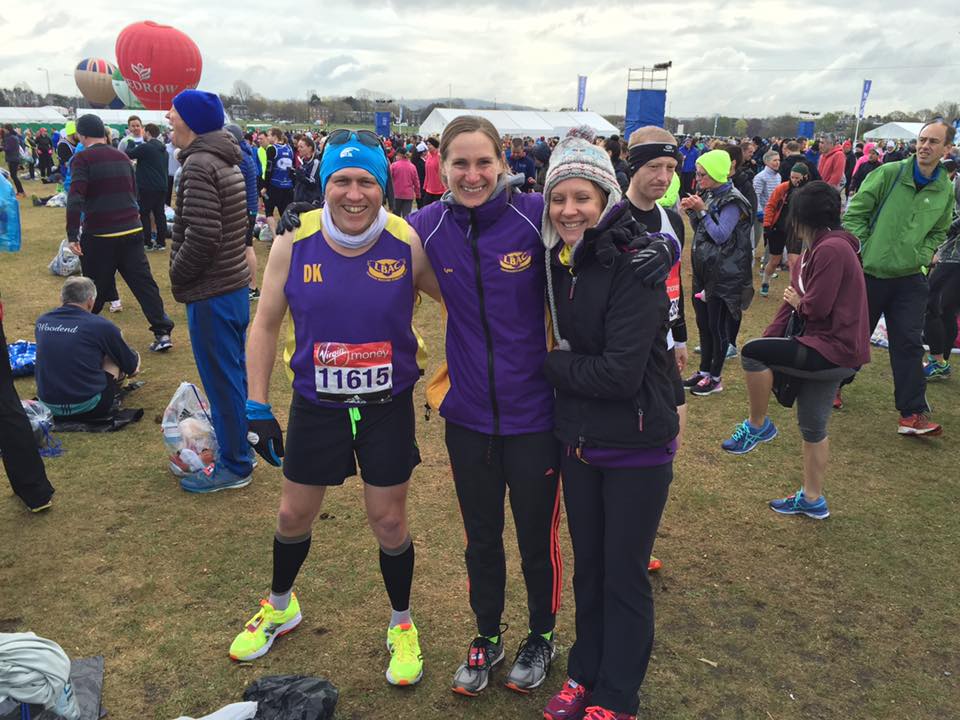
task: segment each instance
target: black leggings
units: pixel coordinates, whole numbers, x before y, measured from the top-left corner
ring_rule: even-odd
[[[16,192],[21,195],[24,194],[24,190],[18,175],[20,163],[18,162],[9,162],[8,167],[12,180],[15,184]]]
[[[575,571],[573,582],[576,605],[576,640],[569,653],[568,672],[570,677],[593,691],[592,703],[620,713],[635,714],[638,707],[638,693],[646,672],[654,641],[654,600],[648,574],[648,563],[673,474],[672,463],[656,467],[604,469],[582,463],[572,454],[565,454],[562,461],[564,500],[574,553]]]
[[[795,338],[768,337],[751,340],[743,346],[741,353],[743,357],[761,362],[768,367],[789,368],[809,372],[814,372],[838,367],[814,349],[801,343]]]
[[[957,335],[957,317],[960,312],[960,263],[941,263],[936,265],[929,277],[929,296],[925,323],[924,336],[932,354],[942,354],[948,358],[955,343]]]
[[[700,340],[701,350],[700,372],[705,373],[717,378],[721,376],[727,350],[730,342],[731,314],[727,305],[722,299],[708,296],[706,302],[694,297],[693,303]]]
[[[558,540],[560,488],[560,446],[550,431],[508,436],[487,435],[446,421],[445,436],[467,540],[465,556],[468,575],[470,604],[476,616],[479,635],[498,636],[505,600],[506,566],[503,540],[505,495],[508,488],[526,586],[530,631],[539,634],[553,631],[562,585],[562,565]]]

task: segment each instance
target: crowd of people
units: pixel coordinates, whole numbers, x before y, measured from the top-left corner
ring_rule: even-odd
[[[419,632],[411,612],[416,547],[407,518],[407,491],[419,462],[412,389],[424,373],[413,309],[423,295],[445,308],[445,361],[428,383],[427,398],[445,420],[445,441],[466,539],[465,563],[476,630],[451,681],[454,692],[476,697],[506,657],[504,524],[507,497],[515,523],[529,616],[503,684],[523,694],[545,685],[557,648],[555,624],[563,585],[558,526],[563,499],[574,553],[575,639],[567,661],[568,676],[544,705],[547,720],[634,718],[655,638],[650,556],[686,426],[687,397],[719,394],[726,360],[739,355],[746,378],[748,415],[719,447],[738,456],[778,437],[768,413],[770,397],[796,409],[803,445],[803,487],[768,504],[777,513],[825,519],[829,420],[844,385],[870,360],[869,338],[882,313],[886,322],[900,435],[935,436],[943,430],[930,419],[925,382],[948,376],[960,297],[960,250],[953,126],[937,121],[925,124],[914,147],[879,149],[836,139],[678,140],[660,127],[642,127],[626,138],[599,138],[583,127],[561,138],[508,138],[482,117],[459,116],[436,138],[397,135],[384,139],[367,130],[247,133],[227,124],[217,95],[190,89],[173,99],[167,150],[158,127],[130,118],[127,137],[114,144],[96,116],[82,115],[55,146],[68,194],[66,232],[84,273],[64,283],[60,306],[37,320],[38,394],[57,417],[87,418],[109,411],[121,380],[140,371],[141,359],[99,310],[116,297],[116,272],[131,288],[155,336],[152,352],[170,351],[172,326],[144,250],[165,243],[166,222],[157,213],[175,192],[169,271],[174,300],[184,303],[193,354],[210,407],[220,454],[201,471],[181,476],[183,490],[205,494],[249,485],[256,455],[282,470],[269,594],[229,646],[229,657],[246,663],[263,656],[304,617],[294,586],[314,541],[312,530],[328,489],[359,473],[387,600],[388,683],[413,686],[425,671]],[[0,362],[3,461],[14,489],[32,511],[48,508],[53,493],[5,364]],[[790,277],[763,337],[736,346],[744,313],[754,300],[755,275],[763,299],[780,272]],[[293,391],[285,432],[274,416],[269,390],[282,323],[290,316],[282,360]],[[698,370],[683,378],[689,360],[680,262],[688,245],[700,358]],[[262,203],[267,225],[258,236],[272,244],[260,286],[252,247]],[[65,385],[51,367],[67,356],[82,380]]]

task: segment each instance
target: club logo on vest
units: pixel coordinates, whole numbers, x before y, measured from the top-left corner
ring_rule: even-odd
[[[377,260],[371,260],[367,262],[368,267],[367,272],[368,276],[378,281],[385,282],[389,282],[398,280],[405,276],[407,271],[407,266],[405,260],[401,259],[394,259],[385,258]]]
[[[502,271],[510,273],[522,272],[530,267],[532,263],[532,258],[529,252],[523,251],[517,251],[498,256],[500,267]]]

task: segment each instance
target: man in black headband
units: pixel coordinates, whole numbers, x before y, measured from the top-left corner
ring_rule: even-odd
[[[658,202],[667,192],[682,160],[675,138],[663,128],[648,126],[635,130],[629,138],[628,159],[630,182],[625,195],[629,202],[634,218],[651,233],[662,233],[674,236],[683,248],[685,233],[683,221],[677,213],[661,206]],[[667,337],[668,350],[674,361],[670,373],[673,380],[675,400],[680,421],[680,431],[677,438],[678,452],[682,441],[686,422],[685,393],[681,376],[688,357],[686,345],[687,335],[684,314],[679,257],[666,280],[667,293],[670,299],[670,331]],[[651,556],[650,571],[659,569],[662,562]]]

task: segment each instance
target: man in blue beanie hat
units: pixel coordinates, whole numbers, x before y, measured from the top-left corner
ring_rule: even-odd
[[[182,171],[176,202],[170,261],[171,289],[176,300],[185,303],[191,342],[200,378],[210,403],[213,424],[219,446],[219,458],[206,469],[180,479],[185,491],[205,493],[246,486],[251,480],[252,467],[245,413],[246,392],[245,335],[249,320],[248,269],[245,257],[245,239],[248,221],[244,178],[238,166],[243,159],[236,140],[224,130],[224,110],[218,95],[193,89],[178,93],[167,116],[173,129],[172,142],[179,149]]]

